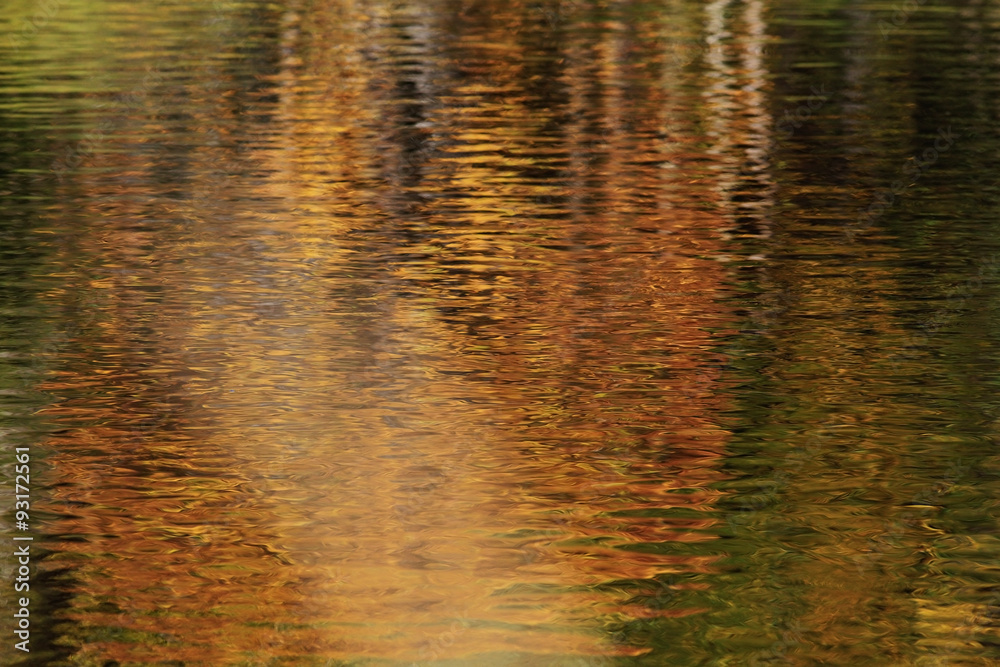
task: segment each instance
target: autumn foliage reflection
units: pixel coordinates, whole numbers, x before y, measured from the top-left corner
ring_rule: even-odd
[[[508,3],[500,13],[440,6],[403,8],[329,3],[280,15],[281,35],[252,43],[273,73],[251,88],[231,61],[160,82],[65,188],[79,188],[82,218],[100,221],[65,241],[64,265],[98,317],[78,332],[46,390],[60,397],[45,414],[64,428],[50,441],[55,489],[49,530],[62,541],[50,567],[72,567],[74,642],[85,656],[128,663],[173,660],[212,665],[298,656],[428,659],[516,651],[538,654],[611,655],[644,651],[604,632],[627,618],[681,617],[705,611],[680,593],[705,588],[719,555],[712,489],[727,436],[717,417],[726,407],[714,335],[731,330],[723,236],[725,195],[715,168],[735,159],[706,152],[692,98],[699,74],[663,47],[675,39],[698,40],[701,16],[679,12],[675,22],[624,10],[610,17],[578,3]],[[73,312],[70,290],[50,295]]]

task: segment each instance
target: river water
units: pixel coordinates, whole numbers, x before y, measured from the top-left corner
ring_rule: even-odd
[[[11,0],[0,29],[0,430],[3,446],[3,661],[12,665],[358,665],[543,666],[692,665],[994,665],[1000,658],[1000,396],[1000,140],[1000,6],[991,0],[845,0],[227,1]],[[30,452],[30,508],[26,529],[15,515],[15,447]],[[13,614],[30,594],[30,654],[15,648]],[[30,544],[30,593],[15,593],[15,546]]]

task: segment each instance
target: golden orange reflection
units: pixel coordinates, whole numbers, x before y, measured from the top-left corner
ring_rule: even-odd
[[[66,428],[52,438],[56,518],[48,527],[63,538],[52,564],[74,567],[77,594],[66,616],[79,622],[81,654],[128,663],[172,659],[213,665],[299,656],[428,660],[511,652],[571,655],[634,654],[647,649],[614,641],[605,630],[622,619],[701,614],[701,607],[649,606],[634,601],[635,588],[662,586],[663,575],[714,571],[713,484],[727,434],[718,424],[723,399],[712,333],[731,328],[732,314],[719,302],[727,281],[711,156],[699,148],[698,117],[684,111],[692,77],[665,47],[667,25],[647,18],[592,22],[581,6],[550,3],[555,19],[580,28],[552,43],[526,3],[509,3],[498,17],[431,7],[325,3],[285,15],[265,90],[240,100],[236,73],[213,69],[212,86],[197,78],[150,92],[149,104],[76,179],[82,218],[97,221],[67,242],[64,261],[97,316],[74,340],[62,372],[44,388],[61,398],[46,414]],[[170,124],[181,108],[192,120],[184,129]],[[136,137],[163,150],[129,151]],[[674,554],[672,543],[707,546]]]

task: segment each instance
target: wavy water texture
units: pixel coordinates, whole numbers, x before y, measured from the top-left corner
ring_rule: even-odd
[[[997,10],[980,2],[895,7],[765,0],[697,2],[186,2],[54,2],[12,7],[0,59],[3,152],[0,401],[5,463],[18,445],[33,449],[33,653],[5,664],[96,665],[515,665],[994,664],[997,653],[997,411],[996,220]]]

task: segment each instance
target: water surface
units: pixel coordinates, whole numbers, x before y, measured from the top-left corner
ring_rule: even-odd
[[[1,39],[0,424],[8,464],[17,445],[32,449],[32,654],[4,650],[9,665],[989,665],[1000,659],[997,520],[1000,326],[996,277],[1000,269],[996,64],[1000,10],[971,0],[900,7],[839,1],[651,2],[89,2],[11,3]],[[8,491],[5,538],[17,535]]]

